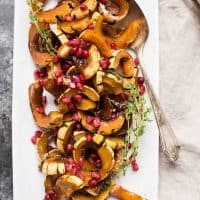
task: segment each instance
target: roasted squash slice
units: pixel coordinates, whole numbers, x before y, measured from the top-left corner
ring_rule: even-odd
[[[50,129],[60,125],[62,123],[63,119],[63,114],[60,114],[62,113],[56,111],[52,111],[47,115],[44,113],[38,112],[37,109],[43,107],[42,98],[43,89],[39,83],[40,82],[35,82],[29,86],[29,100],[31,109],[35,122],[39,127],[47,129]]]
[[[98,154],[101,160],[102,166],[99,172],[101,177],[101,180],[105,179],[108,175],[112,169],[114,165],[115,161],[114,160],[114,153],[111,147],[107,146],[101,146],[98,150]]]
[[[49,138],[53,135],[52,132],[52,131],[48,132],[45,132],[37,139],[36,146],[40,160],[43,160],[45,157],[45,155],[48,151]]]
[[[133,58],[131,56],[128,52],[128,51],[124,49],[119,49],[121,50],[118,50],[114,52],[113,51],[113,56],[110,60],[110,63],[109,68],[117,70],[121,70],[124,77],[131,77],[133,76],[135,71],[134,66]],[[119,69],[120,68],[122,69]]]
[[[82,94],[88,97],[88,99],[92,100],[93,101],[99,101],[100,97],[98,93],[92,88],[86,85],[85,84],[83,90],[77,90],[69,88],[60,96],[59,101],[65,96],[70,97],[71,97],[78,93]]]
[[[96,130],[93,126],[87,123],[87,115],[83,112],[79,111],[79,114],[81,118],[81,125],[87,130],[93,132],[97,131]]]
[[[37,28],[33,25],[32,24],[29,30],[29,40],[28,44],[30,53],[31,53],[32,58],[35,64],[40,67],[46,67],[52,60],[52,56],[48,53],[44,51],[41,51],[39,45],[39,40],[40,36],[36,29]]]
[[[74,147],[73,153],[73,157],[76,162],[79,162],[80,159],[83,155],[82,154],[87,144],[87,140],[85,136],[82,136],[79,140],[75,142]],[[83,162],[83,169],[87,170],[91,170],[95,171],[96,169],[94,165],[93,165],[88,161],[84,159]]]
[[[74,126],[74,122],[70,121],[72,122],[66,122],[65,121],[64,126],[60,127],[58,131],[57,142],[56,140],[57,146],[57,147],[61,152],[65,152],[65,148],[67,144],[69,141],[69,139],[72,134],[72,133]]]
[[[96,107],[96,103],[95,102],[85,98],[83,98],[80,102],[76,103],[77,109],[80,110],[84,111],[91,110],[95,109]]]
[[[60,4],[56,7],[52,9],[46,11],[42,11],[37,14],[39,21],[40,22],[50,23],[54,24],[52,23],[57,23],[57,17],[62,18],[60,19],[65,19],[63,18],[67,15],[71,15],[70,14],[72,10],[71,5],[73,5],[72,1],[64,1],[64,2]]]
[[[49,158],[45,160],[42,164],[41,171],[46,174],[49,175],[53,175],[64,174],[65,172],[65,163],[63,159],[61,158]]]
[[[113,185],[110,191],[110,194],[115,197],[116,197],[121,200],[146,200],[145,198],[141,197],[141,196],[131,192],[118,185]]]
[[[102,26],[101,28],[103,21],[103,16],[96,12],[95,12],[92,17],[93,20],[97,22],[94,22],[94,29],[90,30],[89,29],[84,31],[80,36],[81,38],[90,42],[96,45],[99,50],[100,50],[101,54],[105,56],[106,57],[110,57],[112,54],[112,52],[109,44],[106,39],[106,38],[102,32]]]
[[[75,141],[79,141],[78,140],[86,135],[86,131],[82,131],[84,130],[80,131],[75,131],[73,132],[73,136]]]
[[[103,16],[104,17],[104,21],[111,23],[114,23],[120,21],[126,17],[128,13],[129,7],[129,5],[127,1],[125,0],[109,0],[107,4],[99,3],[99,10],[100,12]]]
[[[84,89],[82,90],[77,90],[69,88],[59,97],[58,101],[59,103],[58,108],[61,113],[65,113],[69,111],[68,106],[64,103],[62,101],[63,97],[72,97],[76,94],[79,93],[89,98],[83,98],[81,102],[76,103],[77,108],[80,110],[91,110],[95,108],[96,106],[96,105],[95,101],[99,101],[100,97],[98,93],[92,88],[86,85],[84,85]]]
[[[89,50],[89,57],[87,61],[88,62],[87,66],[82,69],[79,70],[84,74],[85,79],[87,80],[91,78],[95,75],[99,68],[100,54],[97,48],[95,47],[97,46],[92,45]]]
[[[73,33],[80,32],[86,29],[88,26],[90,22],[91,21],[89,17],[86,17],[80,20],[74,20],[70,22],[64,21],[65,22],[61,22],[60,27],[60,29],[64,31],[66,33],[72,34]]]
[[[55,34],[61,43],[62,44],[59,48],[57,52],[57,56],[61,58],[65,58],[69,55],[71,48],[72,47],[68,46],[68,39],[64,33],[59,29],[57,25],[54,24],[50,26],[51,31]]]
[[[68,199],[71,195],[73,193],[77,190],[81,189],[83,185],[83,180],[76,176],[70,175],[64,175],[60,177],[59,177],[56,182],[55,189],[56,192],[59,199],[66,199],[66,198]]]
[[[122,81],[118,79],[115,75],[109,73],[101,72],[103,71],[98,71],[96,74],[95,78],[93,80],[94,86],[96,90],[100,93],[104,91],[104,90],[110,94],[114,94],[117,95],[123,92],[123,86]]]
[[[122,139],[118,137],[107,137],[104,142],[104,145],[110,146],[112,149],[117,149],[118,150],[123,148],[124,144],[124,143],[123,139]]]
[[[96,75],[93,79],[93,83],[96,90],[100,93],[102,92],[104,88],[103,87],[103,80],[104,72],[100,71],[97,71]]]
[[[81,5],[76,8],[72,10],[71,15],[72,18],[73,16],[73,19],[81,19],[87,16],[95,10],[97,6],[97,0],[88,0],[84,1],[85,8],[86,7],[88,8],[84,10],[81,9]]]
[[[116,132],[121,129],[124,123],[125,119],[126,118],[122,115],[120,115],[115,119],[114,119],[107,121],[101,121],[100,126],[98,130],[98,134],[99,133],[103,135],[110,135]]]
[[[57,99],[66,89],[66,86],[58,85],[57,86],[56,79],[47,79],[46,78],[44,87],[46,91],[47,91],[51,94]]]
[[[50,176],[52,175],[48,175],[48,177],[47,175],[44,182],[45,190],[46,193],[53,189],[55,184],[58,177],[57,175],[53,176],[55,175]]]

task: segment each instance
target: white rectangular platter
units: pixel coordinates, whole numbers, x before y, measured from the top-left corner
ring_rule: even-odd
[[[13,113],[12,118],[13,159],[13,180],[14,200],[43,200],[44,196],[44,189],[43,185],[44,177],[38,170],[38,160],[34,146],[31,144],[30,139],[33,133],[37,129],[34,124],[31,112],[30,111],[28,97],[28,87],[31,82],[33,82],[33,74],[34,66],[28,50],[28,31],[29,27],[28,12],[28,8],[25,0],[15,0],[15,15],[14,38],[14,55],[13,78],[13,105],[12,109]],[[126,188],[132,191],[145,196],[150,200],[157,200],[158,188],[158,163],[159,141],[158,132],[154,118],[152,113],[151,118],[153,121],[147,124],[144,135],[141,139],[138,160],[139,166],[140,168],[138,172],[133,172],[130,168],[125,176],[120,178],[118,182]],[[149,25],[150,31],[149,37],[144,49],[144,57],[143,61],[156,92],[158,95],[159,81],[159,65],[159,55],[158,44],[159,40],[158,33],[158,4],[157,0],[148,1],[146,0],[137,0],[137,2],[145,14]],[[50,0],[48,1],[52,2],[55,0]]]

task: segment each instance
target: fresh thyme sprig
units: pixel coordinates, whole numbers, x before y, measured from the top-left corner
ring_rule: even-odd
[[[145,122],[149,120],[149,114],[151,111],[151,109],[146,107],[146,101],[144,97],[139,94],[139,91],[135,84],[131,83],[127,85],[126,89],[130,91],[130,93],[131,99],[125,102],[126,109],[125,110],[125,115],[126,119],[128,122],[128,130],[124,140],[125,140],[125,145],[123,155],[124,159],[124,163],[121,165],[121,169],[124,175],[126,173],[126,169],[127,167],[130,163],[132,158],[136,158],[138,154],[139,142],[139,138],[143,135],[144,131]],[[135,136],[133,142],[131,142],[131,136]],[[133,119],[133,125],[129,122]],[[130,145],[131,143],[131,147],[130,149]]]
[[[49,29],[45,28],[40,29],[38,22],[39,21],[37,13],[42,10],[44,6],[45,5],[41,2],[35,3],[34,0],[27,0],[27,4],[31,7],[31,10],[29,14],[30,23],[34,25],[35,25],[36,28],[38,33],[39,33],[45,44],[45,48],[51,55],[56,56],[56,50],[53,46],[51,38],[49,37],[50,31]],[[37,7],[37,8],[34,12],[33,7]]]

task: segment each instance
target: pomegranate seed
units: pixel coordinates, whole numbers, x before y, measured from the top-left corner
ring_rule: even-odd
[[[34,144],[35,146],[37,139],[37,137],[35,135],[31,137],[31,141],[33,145]]]
[[[89,52],[86,50],[82,50],[82,57],[86,59],[88,59],[89,55]]]
[[[50,29],[50,24],[49,23],[45,23],[45,25],[46,29]]]
[[[76,167],[75,166],[72,170],[72,175],[76,175],[77,171],[78,171]]]
[[[77,83],[81,82],[80,81],[79,77],[75,75],[72,75],[74,76],[70,76],[72,77],[70,78],[72,82]]]
[[[88,142],[92,141],[92,134],[91,133],[87,133],[86,136],[86,138]]]
[[[88,124],[92,124],[94,119],[94,117],[92,116],[87,116],[86,121]]]
[[[79,160],[79,163],[82,167],[84,159],[81,157]]]
[[[46,96],[42,96],[42,103],[44,107],[47,103],[47,97]]]
[[[46,85],[46,80],[44,79],[40,79],[39,82],[42,87],[45,87]]]
[[[82,56],[82,52],[83,52],[81,48],[77,48],[79,49],[77,50],[75,55],[77,56],[75,57],[81,58]]]
[[[123,101],[127,100],[128,96],[124,93],[120,93],[120,99]]]
[[[72,164],[65,164],[65,170],[69,172],[73,171],[72,170]]]
[[[88,9],[88,6],[86,4],[82,3],[80,7],[80,9],[84,11]]]
[[[78,94],[77,94],[72,98],[77,102],[81,102],[82,98],[83,99],[82,95]]]
[[[54,72],[56,78],[60,77],[62,74],[63,73],[61,69],[58,70]]]
[[[88,29],[92,30],[93,28],[94,30],[94,25],[95,24],[91,23],[88,25]]]
[[[44,108],[42,107],[37,107],[36,110],[38,113],[42,113],[43,115],[44,111]]]
[[[35,70],[34,73],[34,78],[35,80],[39,80],[40,79],[40,75],[39,70]]]
[[[91,179],[88,183],[89,186],[95,186],[97,183],[98,182],[94,179]]]
[[[55,189],[54,191],[53,189],[48,192],[48,193],[53,200],[56,196],[56,194]]]
[[[71,66],[66,63],[63,63],[62,66],[63,70],[68,70],[70,67]]]
[[[80,115],[79,117],[78,113],[74,113],[72,116],[72,120],[75,121],[80,121]]]
[[[72,153],[73,149],[73,148],[72,144],[67,144],[66,149],[67,154],[68,153]]]
[[[142,85],[143,83],[144,85],[144,77],[138,77],[138,84]]]
[[[71,34],[67,34],[68,41],[69,40],[75,39],[73,38],[75,37]]]
[[[43,68],[39,70],[39,74],[40,78],[44,78],[46,76],[47,72],[45,68]]]
[[[116,113],[112,113],[110,118],[113,119],[114,119],[118,116],[117,115]]]
[[[70,88],[75,89],[76,88],[76,84],[74,82],[70,82],[69,85]]]
[[[70,104],[71,102],[71,98],[66,96],[62,98],[62,102],[66,104]]]
[[[72,22],[73,20],[73,19],[70,15],[66,15],[68,16],[65,16],[65,20],[68,22]]]
[[[91,176],[97,181],[100,179],[100,175],[99,172],[93,171],[95,172],[91,172]]]
[[[78,38],[76,38],[71,40],[68,42],[68,44],[69,46],[76,47],[80,46],[81,42],[82,41]]]
[[[132,167],[132,168],[134,171],[138,171],[139,167],[135,159],[133,159],[131,163]]]
[[[38,130],[36,131],[35,132],[35,137],[37,138],[41,136],[42,134],[42,132]]]
[[[110,64],[110,62],[108,58],[102,58],[100,61],[100,65],[103,70],[107,69]]]
[[[94,160],[97,159],[97,154],[93,153],[91,155],[90,153],[90,158]]]
[[[58,77],[56,80],[56,82],[58,86],[63,85],[63,77]]]
[[[76,124],[75,129],[79,131],[80,129],[81,131],[81,127],[82,128],[80,124]]]
[[[44,200],[52,200],[52,199],[49,194],[46,194]]]
[[[85,78],[83,74],[80,74],[79,77],[80,84],[81,82],[82,84],[85,82]]]
[[[145,86],[144,85],[140,85],[139,87],[139,91],[140,95],[143,95],[145,92]]]
[[[117,45],[114,43],[113,43],[109,46],[111,46],[111,49],[116,50],[118,49]]]
[[[99,159],[95,161],[95,166],[97,167],[101,167],[101,160]]]
[[[99,128],[100,124],[100,122],[101,122],[99,117],[95,117],[93,120],[93,124],[95,128]]]
[[[77,47],[73,47],[72,49],[71,47],[70,53],[71,55],[75,55],[78,49]]]
[[[85,89],[84,88],[82,83],[77,83],[76,87],[77,85],[77,89],[81,90]]]
[[[107,4],[108,0],[101,0],[99,1],[103,4]]]
[[[69,158],[68,161],[69,164],[73,165],[74,164],[74,160],[71,158]]]
[[[80,171],[82,167],[79,163],[76,163],[75,166],[78,172],[79,171]]]
[[[77,110],[76,106],[72,103],[69,103],[68,108],[69,106],[69,108],[72,112],[76,112]]]
[[[139,65],[139,59],[137,58],[134,59],[134,64],[137,65]]]
[[[56,56],[52,58],[52,62],[54,63],[58,63],[59,62],[59,58]]]
[[[76,174],[80,179],[85,180],[85,175],[81,172],[79,172]]]
[[[91,45],[91,43],[87,41],[82,41],[82,45],[81,45],[83,49],[88,49]]]

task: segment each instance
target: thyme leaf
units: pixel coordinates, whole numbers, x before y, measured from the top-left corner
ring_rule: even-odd
[[[130,100],[129,100],[124,103],[126,107],[125,112],[125,117],[128,122],[128,129],[127,134],[124,139],[125,145],[123,154],[124,158],[124,162],[121,167],[123,173],[125,176],[127,166],[129,165],[132,159],[132,158],[136,158],[138,154],[139,144],[139,140],[140,138],[143,134],[146,121],[149,121],[149,115],[151,111],[151,109],[146,107],[146,101],[144,97],[139,94],[139,90],[138,89],[135,85],[134,83],[128,83],[127,88],[130,92]],[[132,126],[129,122],[133,119],[134,124]],[[133,135],[134,139],[131,143],[131,136]],[[131,145],[131,148],[128,146]]]

